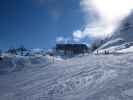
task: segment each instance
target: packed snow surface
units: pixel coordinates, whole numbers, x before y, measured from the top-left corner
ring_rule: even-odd
[[[32,70],[26,70],[16,71],[12,73],[4,74],[0,75],[0,100],[133,100],[133,55],[131,52],[130,54],[126,54],[116,55],[112,54],[108,55],[94,55],[92,54],[84,56],[77,57],[70,59],[64,61],[56,62],[53,64],[41,66],[37,65],[35,69],[33,68],[34,64],[30,64]]]

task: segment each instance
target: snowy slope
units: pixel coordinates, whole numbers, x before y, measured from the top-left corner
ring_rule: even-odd
[[[133,64],[132,66],[133,58],[133,54],[131,53],[132,54],[120,55],[119,56],[113,55],[98,55],[100,56],[92,55],[74,58],[65,61],[59,62],[57,62],[54,64],[46,66],[43,66],[38,69],[34,70],[22,71],[0,76],[0,100],[133,100]]]
[[[119,50],[119,51],[116,52],[120,53],[133,53],[133,46],[131,46],[131,47]]]
[[[125,42],[121,43],[121,45],[119,45],[117,44],[119,43],[120,44],[120,41],[117,43],[111,40],[112,41],[110,41],[106,43],[102,46],[96,50],[95,49],[94,54],[105,54],[105,51],[109,52],[109,54],[117,54],[115,53],[119,54],[128,53],[133,53],[133,42]],[[118,40],[117,38],[116,40]]]
[[[99,49],[105,49],[111,47],[118,46],[124,44],[126,42],[121,38],[116,38],[118,39],[113,39],[102,45]]]

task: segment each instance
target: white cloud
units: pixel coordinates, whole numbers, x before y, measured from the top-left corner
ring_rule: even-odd
[[[61,36],[56,38],[56,43],[67,43],[71,40],[68,38],[66,38]]]
[[[73,37],[78,38],[83,38],[84,36],[84,35],[81,30],[77,30],[73,32]]]
[[[64,37],[57,37],[56,40],[57,44],[58,43],[64,42]]]
[[[128,16],[133,9],[133,0],[81,0],[80,4],[82,9],[85,13],[87,16],[88,14],[88,20],[89,18],[90,12],[92,16],[93,15],[94,18],[97,18],[91,22],[90,23],[87,19],[86,22],[88,23],[85,28],[84,28],[82,32],[80,30],[73,32],[75,33],[72,33],[77,35],[73,35],[76,39],[76,37],[80,38],[84,38],[85,36],[94,37],[105,37],[111,35],[116,28],[117,28],[121,21],[122,20],[127,16]]]

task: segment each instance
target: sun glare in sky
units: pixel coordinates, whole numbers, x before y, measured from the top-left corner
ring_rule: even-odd
[[[105,20],[111,21],[118,20],[123,17],[127,16],[133,8],[133,0],[92,0],[92,4],[93,6],[100,15],[102,17],[107,19]]]
[[[81,0],[81,4],[83,8],[83,9],[86,13],[90,14],[90,12],[94,13],[98,16],[98,20],[95,21],[90,23],[91,22],[88,22],[88,26],[87,24],[86,26],[82,33],[83,33],[84,36],[99,37],[103,37],[110,36],[115,30],[119,25],[121,21],[122,20],[127,16],[128,16],[133,9],[133,0]]]

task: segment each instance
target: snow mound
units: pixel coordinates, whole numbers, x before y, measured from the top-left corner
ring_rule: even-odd
[[[29,57],[21,56],[5,56],[7,57],[3,57],[3,58],[0,62],[0,74],[6,74],[11,72],[15,72],[23,70],[27,70],[33,67],[34,68],[36,68],[38,65],[38,67],[44,65],[42,66],[50,64],[52,60],[48,57],[46,56],[33,56]]]

